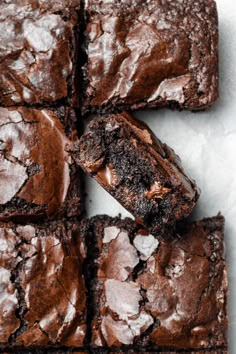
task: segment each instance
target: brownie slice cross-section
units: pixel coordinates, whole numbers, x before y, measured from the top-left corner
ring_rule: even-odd
[[[159,240],[127,219],[123,221],[106,217],[96,217],[92,220],[94,235],[91,239],[93,243],[95,235],[97,240],[96,250],[97,258],[95,263],[96,279],[92,285],[94,304],[94,315],[92,325],[92,347],[97,348],[119,348],[127,350],[132,348],[134,352],[144,351],[149,352],[179,352],[183,351],[192,352],[227,352],[227,269],[224,257],[224,218],[219,215],[215,217],[180,226],[175,230],[173,239],[167,241]]]
[[[86,30],[87,36],[85,48],[87,56],[87,63],[84,68],[84,75],[86,82],[84,96],[84,111],[103,112],[111,113],[123,109],[136,109],[142,107],[159,107],[168,106],[196,110],[211,106],[218,97],[218,22],[216,4],[214,0],[152,0],[148,1],[138,0],[119,0],[109,1],[87,0],[85,5],[87,26]]]
[[[74,347],[83,348],[83,344],[86,333],[86,295],[84,277],[82,271],[83,264],[86,254],[86,249],[81,239],[82,226],[75,223],[56,222],[42,226],[9,224],[0,223],[0,303],[1,307],[0,320],[0,348],[13,349],[18,353],[22,349],[43,349],[56,347]]]
[[[89,125],[89,131],[82,136],[79,142],[75,142],[73,149],[73,155],[77,163],[98,182],[136,218],[138,222],[146,225],[155,235],[161,233],[166,226],[174,224],[176,220],[183,218],[189,215],[195,205],[199,195],[199,191],[194,181],[189,178],[184,171],[179,158],[172,149],[155,137],[147,125],[135,119],[127,112],[94,119]]]
[[[38,222],[40,218],[78,217],[83,211],[80,170],[72,160],[70,155],[66,150],[76,137],[75,131],[75,114],[73,110],[65,107],[60,107],[56,109],[36,109],[24,107],[11,107],[7,108],[0,108],[0,220],[5,221],[13,219],[22,222],[33,220]]]

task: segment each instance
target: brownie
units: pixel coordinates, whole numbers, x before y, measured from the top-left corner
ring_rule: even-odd
[[[75,118],[73,110],[63,107],[54,110],[44,109],[33,109],[25,107],[10,107],[8,108],[0,108],[0,221],[5,221],[12,220],[22,222],[29,220],[38,220],[47,217],[51,219],[64,216],[71,217],[80,215],[83,209],[83,205],[81,197],[81,184],[80,169],[75,165],[66,149],[76,137],[71,124]],[[68,125],[65,121],[69,121]]]
[[[84,90],[84,111],[101,112],[113,112],[125,109],[135,109],[143,107],[159,107],[168,106],[193,110],[203,109],[212,105],[218,97],[218,21],[216,5],[214,0],[161,0],[152,0],[148,1],[138,0],[115,0],[111,1],[87,0],[85,6],[86,14],[87,30],[85,50],[87,55],[87,62],[83,69],[86,82]]]
[[[174,239],[166,241],[162,239],[158,240],[155,237],[128,220],[121,221],[107,217],[96,217],[93,221],[93,229],[94,235],[91,239],[91,246],[96,236],[97,243],[94,247],[96,280],[91,284],[94,307],[94,315],[92,325],[92,347],[131,348],[136,352],[144,351],[171,352],[184,350],[198,352],[205,351],[222,353],[227,351],[227,270],[224,258],[224,217],[218,216],[200,221],[181,225],[174,231]]]
[[[41,226],[9,224],[0,223],[0,301],[1,305],[0,320],[0,346],[5,349],[14,347],[23,348],[33,347],[41,348],[57,346],[82,347],[86,330],[86,298],[84,278],[82,271],[83,264],[86,253],[86,249],[80,237],[83,228],[75,223],[68,223],[58,222]]]
[[[162,143],[150,130],[147,125],[135,119],[128,112],[95,119],[89,125],[89,131],[82,136],[79,142],[75,142],[72,149],[75,160],[85,171],[91,175],[136,218],[139,223],[147,225],[153,234],[159,234],[165,227],[184,217],[188,216],[195,205],[199,195],[195,182],[188,177],[182,167],[179,157],[167,145]]]
[[[193,354],[228,354],[228,351],[220,349],[221,350],[213,350],[207,351],[209,350],[199,351],[192,351],[187,350],[181,351],[182,350],[172,351],[166,351],[162,352],[158,351],[159,352],[155,351],[149,352],[144,351],[140,352],[129,350],[131,351],[125,352],[116,352],[119,354],[126,354],[124,353],[133,354],[186,354],[184,353]]]
[[[186,354],[184,353],[193,354],[228,354],[228,351],[220,349],[221,350],[199,351],[184,351],[171,351],[159,352],[161,351],[155,352],[157,351],[147,352],[146,351],[138,352],[131,351],[125,352],[116,352],[119,354],[126,354],[124,353],[133,354]]]
[[[113,352],[108,350],[100,350],[98,351],[90,350],[90,353],[105,354],[112,353],[123,354],[127,353],[128,354],[183,354],[187,353],[192,354],[228,354],[228,351],[223,350],[203,351],[167,351],[163,352],[157,351],[148,352],[144,351],[140,352],[135,352],[131,350],[123,352],[116,352],[118,351]],[[49,353],[56,354],[65,354],[69,353],[80,354],[86,354],[86,352],[80,352],[67,350],[63,349],[64,350],[54,351],[50,351]],[[21,352],[17,352],[17,354],[48,354],[48,351],[47,352],[43,351],[36,351],[32,352],[26,351],[19,351]],[[2,354],[11,354],[5,352]]]
[[[54,1],[38,0],[1,0],[0,31],[0,104],[6,106],[10,106],[26,104],[38,104],[46,103],[53,104],[58,101],[64,99],[74,106],[78,106],[76,87],[77,76],[76,69],[77,53],[78,21],[79,1],[75,0],[58,0]]]
[[[28,350],[22,349],[22,350],[17,349],[17,354],[73,354],[88,354],[89,352],[82,351],[78,351],[75,349],[69,349],[65,347],[60,347],[60,349],[55,349],[55,350],[51,348],[43,349],[36,349]],[[16,354],[16,353],[13,348],[13,351],[5,352],[6,351],[2,352],[0,350],[0,353],[5,354],[9,354],[13,353]],[[215,352],[213,353],[215,354]]]

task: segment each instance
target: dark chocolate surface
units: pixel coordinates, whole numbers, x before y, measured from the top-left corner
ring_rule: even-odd
[[[147,351],[166,351],[185,350],[199,352],[209,351],[222,353],[227,351],[227,270],[224,258],[224,220],[222,216],[217,217],[179,227],[175,234],[175,239],[171,241],[158,240],[150,234],[140,229],[129,221],[119,222],[108,217],[94,218],[94,231],[97,236],[97,281],[93,283],[95,315],[92,325],[92,346],[97,347],[110,347],[117,348],[129,345],[137,352],[142,348]]]
[[[156,352],[158,351],[146,352],[147,351],[138,352],[131,350],[127,352],[117,352],[120,354],[126,354],[124,353],[133,354],[170,354],[186,354],[184,353],[193,354],[228,354],[228,351],[223,349],[218,349],[220,350],[214,350],[194,351],[188,350],[180,351],[182,350],[174,351],[163,351],[165,352],[160,351]]]
[[[65,151],[67,147],[75,137],[71,126],[64,127],[59,119],[64,113],[64,117],[75,114],[70,110],[66,113],[62,107],[59,112],[46,109],[34,109],[19,107],[12,107],[10,108],[0,108],[0,220],[16,219],[22,221],[37,217],[45,217],[46,215],[50,218],[57,216],[78,216],[82,210],[81,204],[80,177],[80,172],[72,162],[69,153]],[[68,136],[66,135],[65,130],[68,130]]]
[[[93,120],[89,126],[89,131],[82,136],[79,142],[74,144],[73,153],[75,160],[85,171],[91,175],[134,216],[139,223],[144,224],[155,234],[159,234],[165,227],[184,217],[188,216],[195,205],[199,195],[195,182],[188,177],[184,171],[179,158],[170,147],[160,142],[145,124],[135,119],[127,113],[122,113]]]
[[[163,351],[165,352],[159,351],[155,351],[149,352],[145,351],[141,352],[133,351],[131,350],[127,352],[126,353],[131,354],[168,354],[186,354],[184,353],[193,354],[228,354],[228,351],[223,349],[218,349],[220,350],[213,350],[207,351],[209,350],[199,351],[193,351],[189,350],[185,351]],[[117,352],[120,354],[126,354],[124,353],[126,352]]]
[[[68,97],[69,101],[76,106],[78,103],[76,98],[75,85],[75,70],[77,51],[77,33],[79,1],[75,0],[58,0],[54,1],[38,0],[1,0],[0,23],[0,103],[5,106],[11,106],[25,104],[47,103],[51,104],[57,101]]]
[[[218,97],[218,25],[216,5],[214,0],[161,0],[152,0],[147,2],[142,0],[116,0],[112,1],[88,0],[85,7],[87,14],[87,41],[86,50],[88,58],[87,64],[84,68],[84,75],[87,80],[85,95],[84,110],[112,112],[121,109],[136,109],[142,107],[157,107],[170,105],[193,110],[203,109],[213,104]]]
[[[1,305],[0,320],[0,346],[5,347],[48,347],[55,346],[82,347],[86,330],[86,302],[84,278],[82,274],[82,265],[87,252],[80,238],[80,229],[78,224],[59,222],[41,227],[29,225],[0,224],[0,301]]]

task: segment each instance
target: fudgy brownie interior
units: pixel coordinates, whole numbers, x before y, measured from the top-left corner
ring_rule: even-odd
[[[175,221],[189,215],[199,197],[199,192],[194,181],[189,178],[184,171],[179,158],[167,145],[160,142],[145,124],[135,119],[127,113],[98,118],[89,123],[89,131],[82,136],[79,142],[75,142],[73,149],[73,155],[76,161],[85,171],[91,175],[136,218],[137,222],[144,224],[156,235],[160,234],[166,226],[173,225]]]

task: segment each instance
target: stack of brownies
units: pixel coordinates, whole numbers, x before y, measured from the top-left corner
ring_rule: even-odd
[[[218,29],[216,3],[212,0],[1,0],[0,5],[0,352],[17,353],[145,353],[227,353],[227,269],[224,257],[224,219],[221,215],[191,223],[186,220],[197,202],[200,193],[195,182],[186,175],[179,158],[171,148],[161,142],[147,126],[127,112],[138,108],[169,107],[180,109],[200,110],[210,107],[218,97]],[[83,173],[81,168],[93,177],[134,216],[135,220],[98,216],[86,220],[83,196]],[[83,135],[82,123],[91,113],[96,115]]]

